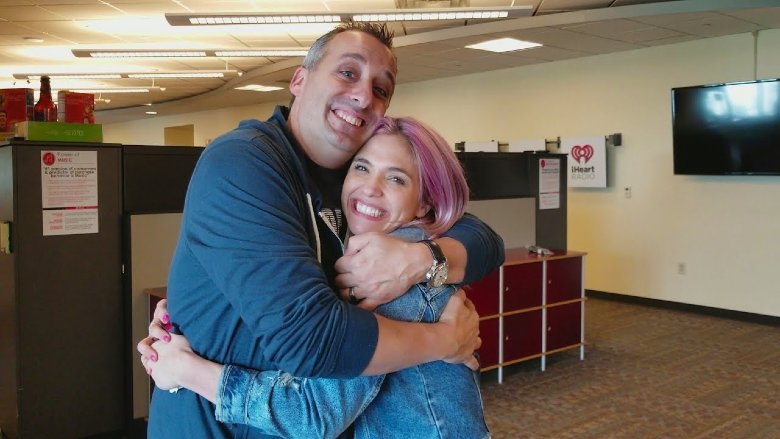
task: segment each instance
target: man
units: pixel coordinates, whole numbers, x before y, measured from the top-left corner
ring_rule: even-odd
[[[390,372],[417,364],[440,359],[477,366],[470,354],[479,346],[477,315],[463,297],[453,298],[437,324],[400,323],[377,316],[367,310],[404,292],[413,284],[423,281],[442,282],[445,265],[434,243],[405,243],[380,234],[352,238],[347,256],[338,261],[338,279],[333,265],[342,254],[343,225],[339,225],[339,197],[344,165],[371,135],[375,121],[384,115],[395,88],[396,64],[386,27],[351,23],[318,39],[289,83],[293,99],[289,112],[280,106],[267,122],[243,121],[237,129],[215,140],[203,153],[191,179],[184,210],[181,235],[171,266],[168,287],[169,307],[173,320],[198,354],[215,361],[263,369],[281,369],[298,376],[349,377]],[[173,393],[154,391],[148,437],[155,438],[263,437],[249,426],[217,424],[211,403],[186,390]],[[479,221],[471,217],[462,220],[439,244],[452,266],[448,282],[471,281],[495,269],[503,260],[502,240]],[[350,288],[351,299],[364,298],[360,308],[345,303],[333,292],[332,284]]]

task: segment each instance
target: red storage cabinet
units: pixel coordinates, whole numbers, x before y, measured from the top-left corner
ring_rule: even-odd
[[[572,251],[554,251],[552,255],[541,256],[530,252],[524,248],[506,249],[506,261],[498,270],[479,281],[465,287],[466,294],[474,303],[481,318],[480,327],[482,346],[479,350],[482,370],[498,369],[498,382],[503,380],[503,367],[530,359],[541,358],[541,369],[545,369],[547,355],[574,348],[580,348],[580,358],[584,360],[584,288],[583,275],[585,253]]]

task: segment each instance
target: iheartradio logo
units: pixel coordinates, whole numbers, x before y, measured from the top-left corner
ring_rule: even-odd
[[[572,147],[570,153],[571,157],[575,159],[578,163],[583,164],[588,162],[593,157],[594,153],[594,148],[589,144],[584,145],[576,145]]]

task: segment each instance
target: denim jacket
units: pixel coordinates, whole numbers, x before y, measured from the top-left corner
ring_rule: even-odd
[[[490,436],[485,420],[479,386],[479,374],[463,365],[436,361],[385,375],[349,379],[301,378],[282,371],[260,371],[229,365],[223,368],[217,395],[216,420],[226,423],[248,424],[267,434],[288,438],[332,438],[338,436],[354,423],[355,439],[382,438],[484,438]],[[377,308],[376,312],[391,319],[418,322],[437,322],[450,297],[458,290],[457,286],[428,287],[418,283],[402,296]],[[412,227],[396,230],[393,234],[410,242],[425,238],[421,229]]]

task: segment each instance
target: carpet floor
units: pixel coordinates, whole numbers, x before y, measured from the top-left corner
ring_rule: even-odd
[[[578,349],[548,356],[546,372],[540,372],[538,360],[518,364],[504,369],[504,383],[498,385],[494,371],[483,374],[482,389],[488,424],[495,439],[510,438],[594,439],[611,438],[639,439],[664,438],[780,439],[780,327],[609,300],[590,298],[586,304],[585,361],[579,361]]]

